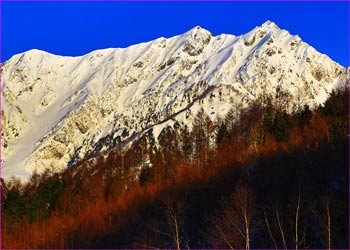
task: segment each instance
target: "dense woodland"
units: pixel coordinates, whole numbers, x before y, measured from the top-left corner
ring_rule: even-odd
[[[67,169],[62,173],[54,173],[49,169],[42,174],[34,174],[25,186],[14,178],[2,183],[2,248],[9,248],[248,248],[349,248],[349,136],[349,98],[347,89],[332,94],[325,104],[312,112],[307,106],[299,107],[291,115],[283,111],[288,102],[287,98],[282,97],[273,102],[271,98],[261,98],[245,110],[233,109],[221,120],[212,122],[202,110],[195,116],[192,130],[176,122],[173,127],[166,127],[156,139],[150,129],[127,150],[116,149],[107,155],[97,155],[94,160],[88,159]]]

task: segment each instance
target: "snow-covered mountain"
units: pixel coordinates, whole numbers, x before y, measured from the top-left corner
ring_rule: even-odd
[[[164,126],[173,124],[175,120],[189,125],[198,109],[203,108],[213,120],[223,116],[233,107],[243,107],[262,95],[268,95],[274,98],[281,93],[290,96],[289,111],[307,104],[312,107],[323,103],[334,88],[345,82],[346,70],[325,55],[319,53],[312,47],[302,41],[300,37],[280,28],[272,22],[268,21],[262,25],[241,36],[237,36],[225,34],[214,36],[208,31],[200,27],[196,27],[181,35],[169,38],[161,38],[125,48],[114,48],[94,51],[81,57],[69,57],[53,55],[43,51],[32,50],[14,56],[2,65],[2,174],[4,178],[14,175],[26,180],[35,169],[40,172],[46,167],[51,167],[58,171],[65,168],[69,162],[78,161],[95,150],[103,150],[129,140],[152,127],[156,137]]]

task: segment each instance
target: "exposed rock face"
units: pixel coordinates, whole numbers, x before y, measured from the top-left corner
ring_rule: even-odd
[[[287,108],[289,112],[307,104],[312,108],[325,101],[333,89],[344,83],[345,69],[298,38],[279,28],[272,22],[267,22],[248,33],[238,37],[225,34],[214,36],[208,31],[197,27],[181,35],[167,39],[161,38],[122,49],[108,49],[95,51],[80,57],[67,57],[57,56],[41,51],[33,50],[14,56],[3,65],[2,114],[2,149],[3,169],[2,173],[5,178],[13,174],[25,179],[35,170],[40,171],[49,166],[60,170],[66,167],[68,162],[76,161],[96,150],[107,150],[121,142],[128,140],[152,127],[156,137],[165,124],[170,124],[176,120],[190,125],[193,117],[202,106],[213,120],[225,115],[231,107],[243,107],[262,95],[268,95],[275,99],[279,92],[287,93],[291,98]]]

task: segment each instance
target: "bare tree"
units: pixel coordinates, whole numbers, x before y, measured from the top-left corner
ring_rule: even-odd
[[[330,250],[331,248],[331,219],[330,214],[329,199],[327,199],[326,203],[327,219],[327,232],[328,238],[327,236],[328,240],[328,249]]]
[[[264,215],[265,221],[268,231],[269,235],[273,242],[276,250],[277,249],[278,249],[275,238],[274,237],[271,231],[269,222],[265,211],[264,210]]]
[[[242,231],[244,230],[245,240],[245,247],[246,249],[250,249],[250,226],[253,212],[252,209],[252,205],[249,199],[250,199],[250,192],[245,188],[239,188],[235,194],[234,198],[236,202],[235,202],[239,212],[242,217],[244,222]]]
[[[295,222],[295,241],[296,249],[300,248],[299,247],[299,233],[298,229],[299,219],[300,203],[300,191],[298,196],[297,203],[296,211]]]
[[[172,238],[176,247],[178,250],[181,249],[180,245],[181,243],[179,242],[183,239],[182,238],[180,235],[180,223],[179,219],[178,212],[174,206],[173,202],[169,197],[166,202],[166,206],[168,218],[168,221],[171,228],[171,232]]]
[[[276,215],[278,226],[281,236],[283,244],[284,249],[288,249],[287,248],[285,237],[285,233],[282,226],[280,219],[280,217],[279,212],[277,206],[275,210],[276,211]]]
[[[327,195],[321,199],[321,205],[318,205],[317,208],[324,205],[324,209],[313,209],[313,213],[316,218],[317,218],[320,226],[319,225],[320,240],[322,241],[324,245],[326,245],[328,249],[331,249],[332,243],[332,233],[331,220],[332,220],[331,216],[330,201],[330,197]],[[322,240],[325,239],[327,240]]]
[[[253,219],[255,215],[254,200],[252,192],[245,186],[239,186],[232,196],[231,200],[222,202],[220,211],[216,215],[211,218],[210,222],[213,226],[212,233],[210,231],[209,240],[214,247],[229,247],[230,249],[241,248],[250,249],[252,226]]]
[[[162,207],[164,211],[165,220],[156,220],[152,221],[148,227],[151,231],[145,233],[141,239],[136,243],[135,247],[150,248],[161,248],[168,247],[169,242],[173,248],[174,247],[179,250],[182,246],[186,246],[186,243],[184,235],[184,227],[183,214],[185,210],[184,203],[178,200],[171,196],[168,196],[162,203]]]
[[[203,169],[205,165],[207,165],[211,146],[210,142],[215,132],[215,127],[209,116],[205,113],[203,109],[201,109],[197,114],[194,119],[192,133],[192,135],[194,139],[194,158],[198,158],[198,163],[197,163],[200,168]]]

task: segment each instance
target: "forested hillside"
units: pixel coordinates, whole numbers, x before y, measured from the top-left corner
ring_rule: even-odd
[[[83,160],[60,173],[52,172],[49,166],[43,174],[34,174],[25,185],[15,178],[3,181],[1,186],[2,196],[2,248],[298,248],[349,248],[349,103],[348,88],[333,93],[324,105],[312,111],[306,106],[296,113],[285,113],[283,97],[278,104],[267,98],[260,98],[244,110],[232,109],[224,119],[213,122],[204,111],[198,111],[191,129],[176,123],[172,126],[165,127],[156,139],[151,128],[128,149],[117,147],[110,153]],[[238,122],[233,118],[239,116]]]

